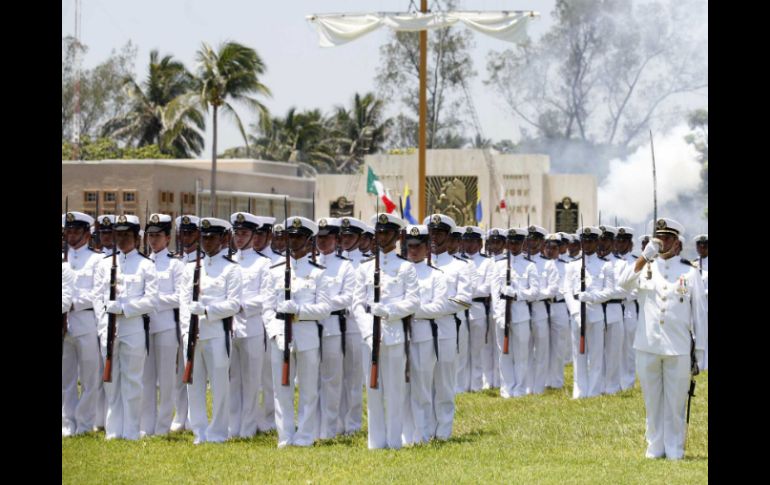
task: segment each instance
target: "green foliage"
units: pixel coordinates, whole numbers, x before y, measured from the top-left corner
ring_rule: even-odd
[[[120,147],[114,139],[108,138],[98,138],[92,141],[88,136],[81,137],[80,160],[105,160],[128,159],[168,159],[173,158],[171,155],[163,153],[157,145],[153,144],[140,147]],[[72,143],[67,141],[62,141],[62,160],[73,160],[74,156],[74,147]]]

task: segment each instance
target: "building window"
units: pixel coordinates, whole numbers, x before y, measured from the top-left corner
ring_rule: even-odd
[[[104,201],[107,202],[115,202],[116,200],[116,192],[104,192]]]
[[[168,195],[168,199],[169,203],[173,203],[174,201],[174,194],[173,192],[169,192]]]
[[[135,215],[134,211],[127,210],[122,212],[124,213],[122,214],[129,215]]]
[[[186,193],[182,193],[182,198],[183,204],[188,204],[188,194]]]
[[[97,192],[86,191],[84,197],[84,201],[87,202],[96,202],[97,198]]]
[[[160,199],[161,203],[166,203],[166,193],[165,191],[161,191],[160,194]]]
[[[194,204],[196,203],[195,199],[195,195],[194,194],[190,194],[189,196],[190,204]]]
[[[123,192],[123,202],[135,202],[136,200],[136,193],[132,191],[133,192]]]

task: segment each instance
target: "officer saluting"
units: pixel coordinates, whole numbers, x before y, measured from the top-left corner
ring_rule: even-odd
[[[637,289],[641,309],[634,345],[637,352],[636,365],[645,402],[647,450],[646,457],[651,458],[665,457],[674,460],[683,458],[684,454],[686,404],[691,373],[691,352],[693,340],[698,364],[702,364],[706,337],[705,333],[706,317],[704,288],[698,269],[674,257],[679,237],[683,232],[683,226],[673,219],[659,218],[655,223],[655,238],[646,247],[633,266],[629,265],[621,276],[620,283],[627,291]]]

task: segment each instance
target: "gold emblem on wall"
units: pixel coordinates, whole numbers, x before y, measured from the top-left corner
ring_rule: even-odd
[[[428,200],[427,213],[438,213],[446,215],[452,218],[458,226],[477,225],[475,214],[478,186],[478,176],[428,176],[426,185]]]

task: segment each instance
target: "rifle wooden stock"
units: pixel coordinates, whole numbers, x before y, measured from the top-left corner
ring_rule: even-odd
[[[117,315],[108,312],[107,345],[103,376],[103,382],[111,382],[112,370],[112,363],[114,343],[116,331],[116,321]],[[117,253],[117,246],[113,245],[112,262],[110,277],[110,292],[109,297],[110,301],[114,301],[116,297],[116,283],[117,261],[116,257]]]
[[[188,334],[187,359],[182,382],[189,385],[193,384],[193,380],[194,360],[199,330],[199,316],[195,314],[190,314],[190,326]],[[200,288],[200,269],[201,249],[199,240],[196,250],[196,265],[194,270],[193,287],[192,301],[197,302],[199,298]]]

